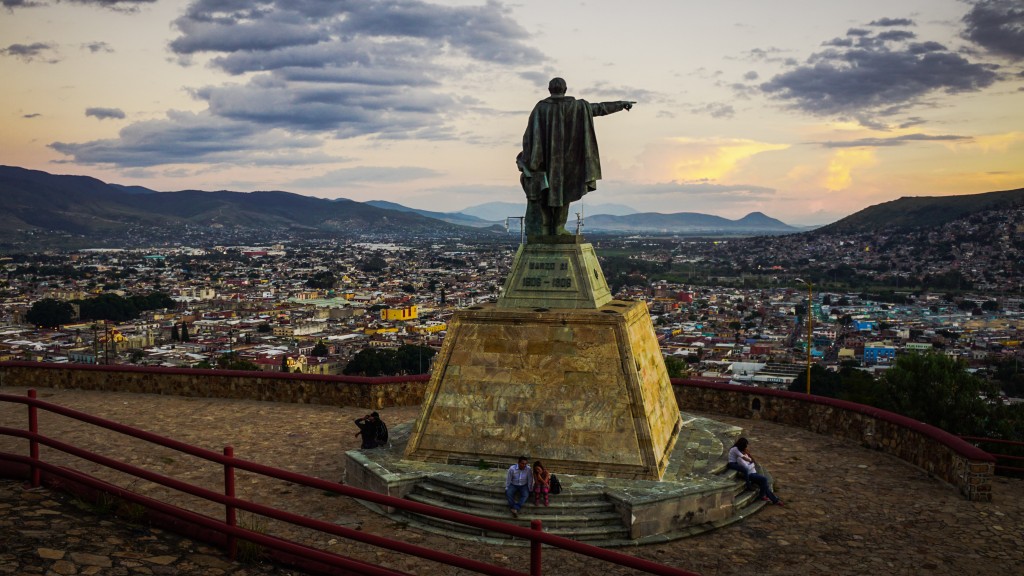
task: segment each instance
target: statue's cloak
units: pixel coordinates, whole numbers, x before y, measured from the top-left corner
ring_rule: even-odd
[[[601,179],[601,168],[593,117],[607,114],[623,109],[619,102],[593,104],[568,96],[552,96],[537,103],[531,114],[523,139],[523,151],[517,160],[523,173],[524,187],[529,200],[540,201],[547,206],[565,206],[597,188],[597,180]]]

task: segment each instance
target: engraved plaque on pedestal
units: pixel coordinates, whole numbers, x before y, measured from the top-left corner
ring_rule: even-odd
[[[498,302],[498,309],[517,308],[598,309],[612,299],[610,292],[592,245],[579,242],[580,236],[566,237],[544,237],[547,241],[521,245],[514,259],[512,271],[507,278]]]

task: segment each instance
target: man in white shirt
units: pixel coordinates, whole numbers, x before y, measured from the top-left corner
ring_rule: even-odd
[[[513,517],[518,517],[518,512],[527,499],[533,487],[533,473],[526,456],[520,456],[517,463],[511,466],[507,472],[505,482],[505,491],[510,511]]]

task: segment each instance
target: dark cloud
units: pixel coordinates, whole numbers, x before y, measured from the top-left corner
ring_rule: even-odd
[[[880,18],[882,19],[875,20],[869,23],[869,26],[881,27],[902,26],[911,26],[915,25],[914,21],[906,18]]]
[[[76,4],[89,5],[124,12],[134,12],[138,10],[140,6],[155,3],[157,0],[65,0]]]
[[[118,108],[94,107],[86,108],[85,115],[87,116],[94,117],[101,120],[108,119],[124,119],[126,116],[122,110]]]
[[[765,94],[804,112],[821,115],[885,116],[895,114],[920,103],[923,98],[937,92],[954,93],[978,91],[994,83],[998,77],[992,66],[972,62],[934,42],[910,42],[914,33],[900,30],[884,30],[876,35],[869,31],[854,28],[846,33],[855,40],[850,46],[832,41],[824,50],[810,56],[806,63],[794,69],[777,75],[759,86]]]
[[[28,113],[30,114],[26,114],[22,115],[22,118],[28,119],[40,117],[43,115],[39,113]]]
[[[88,49],[92,53],[96,53],[103,52],[110,53],[115,51],[111,48],[109,44],[101,41],[88,43],[83,45],[83,48]]]
[[[118,138],[79,143],[53,142],[49,147],[70,157],[73,162],[84,164],[112,164],[125,167],[148,167],[166,164],[229,163],[244,165],[289,165],[336,161],[314,150],[322,144],[317,138],[292,136],[279,130],[264,130],[252,124],[221,119],[205,114],[171,111],[166,119],[136,122],[120,130]]]
[[[173,114],[166,121],[138,123],[122,130],[120,138],[79,144],[54,143],[53,148],[87,162],[112,162],[134,167],[160,164],[157,145],[136,153],[131,143],[159,143],[168,149],[166,162],[217,162],[251,145],[247,141],[266,131],[274,132],[276,141],[315,137],[440,140],[455,137],[449,121],[457,115],[473,113],[460,96],[440,89],[442,79],[458,78],[482,61],[492,70],[538,68],[545,56],[528,44],[528,35],[502,4],[493,1],[477,6],[446,6],[415,0],[322,1],[314,0],[194,0],[174,23],[178,33],[169,46],[183,64],[203,54],[211,67],[236,76],[246,75],[245,82],[206,86],[192,90],[193,96],[209,105],[202,116],[212,123],[205,127],[191,115]]]
[[[46,58],[47,54],[55,48],[50,44],[37,42],[30,44],[12,44],[5,48],[0,49],[0,54],[18,58],[28,62],[41,59],[51,63],[56,63],[58,60],[54,58]]]
[[[743,76],[743,80],[748,81],[754,81],[759,78],[759,74],[755,71],[747,71]]]
[[[122,12],[136,12],[143,5],[155,3],[157,0],[63,0],[75,4],[90,5]],[[2,0],[2,5],[7,8],[11,9],[16,8],[26,8],[53,5],[60,2],[49,1],[27,0]]]
[[[975,2],[971,9],[963,18],[965,25],[965,37],[992,52],[1016,60],[1024,58],[1024,5],[1018,0],[980,0]]]
[[[820,143],[824,148],[832,148],[869,147],[886,147],[901,146],[911,142],[925,142],[938,141],[942,142],[951,141],[969,141],[974,140],[970,137],[953,135],[932,135],[916,133],[907,135],[885,138],[866,138],[848,141],[832,141]]]

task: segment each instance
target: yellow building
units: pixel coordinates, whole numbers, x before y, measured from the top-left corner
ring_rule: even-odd
[[[405,321],[417,319],[417,305],[412,305],[407,307],[392,309],[386,308],[380,310],[382,321]]]

